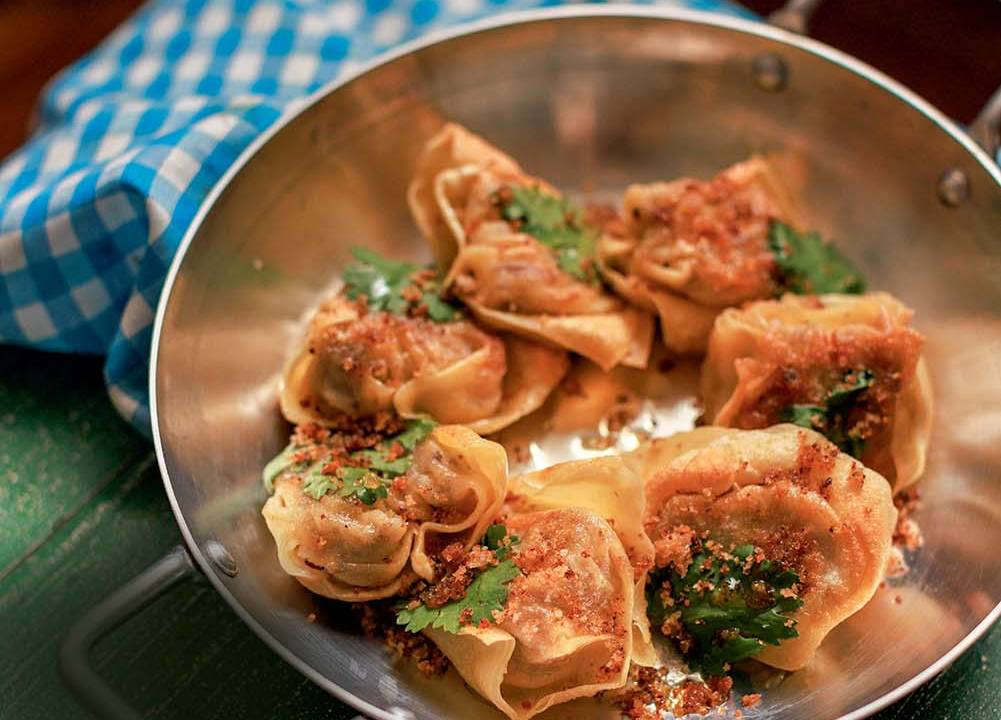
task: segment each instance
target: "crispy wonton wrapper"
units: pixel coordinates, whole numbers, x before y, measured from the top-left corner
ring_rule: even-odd
[[[652,666],[658,662],[652,643],[646,608],[645,586],[648,572],[653,564],[653,546],[642,527],[644,505],[643,478],[620,456],[605,456],[596,458],[560,463],[544,469],[512,478],[508,505],[514,512],[577,507],[593,511],[608,521],[620,539],[632,564],[635,584],[633,622],[634,635],[631,661],[641,665]]]
[[[897,512],[885,479],[842,452],[817,433],[790,425],[780,425],[764,430],[725,430],[710,428],[652,443],[645,463],[657,458],[664,464],[647,480],[644,527],[656,546],[669,542],[672,533],[683,525],[727,545],[753,544],[764,550],[766,557],[791,566],[800,575],[803,606],[793,614],[799,636],[762,649],[754,659],[786,671],[804,668],[828,632],[866,604],[882,582],[890,555]]]
[[[669,182],[630,185],[624,196],[625,225],[606,232],[599,243],[599,267],[612,288],[635,305],[659,316],[663,340],[669,349],[680,354],[697,355],[704,353],[713,321],[722,308],[775,295],[774,259],[768,245],[769,223],[774,219],[795,223],[796,210],[768,162],[759,156],[729,167],[707,182],[685,178]]]
[[[597,284],[585,282],[562,270],[552,250],[502,219],[495,205],[496,193],[510,186],[530,185],[558,197],[558,192],[546,183],[525,174],[513,159],[456,124],[448,124],[429,142],[407,194],[414,219],[428,239],[441,270],[446,273],[445,287],[459,297],[483,324],[576,352],[606,369],[621,364],[633,367],[645,367],[652,337],[652,321],[646,312],[631,308]]]
[[[879,399],[879,411],[868,413],[865,444],[859,459],[891,481],[896,491],[916,481],[923,471],[932,422],[932,394],[929,376],[921,354],[923,338],[909,326],[913,312],[887,293],[861,295],[784,296],[780,301],[761,301],[740,309],[728,309],[716,320],[701,380],[706,419],[714,425],[752,429],[782,422],[781,411],[792,403],[809,404],[818,402],[816,393],[848,371],[866,369],[876,374],[871,391]]]
[[[429,416],[440,423],[464,423],[483,435],[497,431],[540,407],[570,366],[565,352],[511,335],[495,336],[466,321],[439,323],[381,312],[368,313],[356,303],[338,295],[323,304],[312,319],[304,347],[286,369],[280,398],[283,415],[291,422],[327,424],[340,413],[367,415],[391,408],[405,418]]]
[[[389,497],[368,506],[330,491],[318,500],[302,491],[303,477],[310,471],[281,473],[274,483],[274,494],[267,500],[262,513],[276,543],[279,561],[286,572],[311,591],[325,597],[353,602],[384,598],[399,593],[418,576],[431,581],[434,573],[427,552],[453,542],[461,542],[468,548],[477,542],[499,511],[506,492],[507,476],[506,454],[501,446],[483,439],[463,426],[439,426],[415,449],[413,463],[400,482],[394,484]]]
[[[564,508],[513,516],[506,522],[510,531],[521,538],[516,561],[524,574],[510,582],[508,600],[500,623],[484,627],[466,626],[457,634],[435,629],[425,630],[468,684],[513,720],[526,720],[552,706],[624,685],[628,671],[632,640],[631,621],[634,602],[633,570],[621,542],[604,518],[588,510]]]

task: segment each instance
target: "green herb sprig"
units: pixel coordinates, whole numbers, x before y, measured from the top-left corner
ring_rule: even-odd
[[[796,622],[791,616],[804,602],[789,591],[800,582],[797,573],[768,560],[756,560],[754,545],[744,545],[732,549],[727,557],[701,547],[695,552],[686,574],[682,575],[672,566],[655,572],[647,586],[648,614],[654,626],[659,628],[674,612],[680,612],[680,623],[693,641],[686,655],[689,663],[707,676],[723,675],[732,663],[755,655],[767,645],[778,645],[783,640],[797,637]],[[666,604],[662,596],[663,590],[669,590],[673,604]]]
[[[769,226],[769,248],[773,255],[781,275],[780,282],[783,290],[803,295],[833,293],[859,294],[865,292],[866,284],[860,272],[832,243],[826,242],[815,232],[800,233],[787,224],[774,220]]]
[[[576,279],[596,285],[600,280],[594,260],[599,232],[585,223],[580,208],[568,199],[550,194],[535,186],[511,186],[507,188],[512,199],[502,203],[501,210],[502,217],[509,222],[517,223],[520,231],[532,236],[555,253],[558,267]]]
[[[334,457],[326,454],[319,460],[307,463],[293,462],[293,458],[303,449],[292,443],[264,467],[263,480],[268,493],[274,493],[274,479],[285,473],[303,474],[302,492],[318,500],[331,492],[336,492],[340,497],[357,499],[367,505],[372,505],[380,499],[388,496],[388,489],[393,479],[406,473],[412,463],[414,450],[418,444],[428,437],[437,425],[434,421],[424,418],[408,420],[405,429],[381,442],[374,448],[355,451],[344,458],[342,464],[331,473],[324,471]],[[405,451],[400,455],[395,449],[397,444]]]
[[[780,420],[820,432],[843,451],[858,459],[865,450],[865,441],[852,428],[848,427],[848,413],[859,399],[859,395],[874,384],[875,376],[870,370],[850,370],[845,375],[843,381],[829,391],[821,404],[792,404],[783,409],[780,415]]]
[[[476,626],[485,620],[495,624],[494,613],[504,609],[509,595],[508,584],[522,573],[510,555],[520,539],[516,536],[508,536],[504,525],[491,525],[481,543],[495,552],[498,563],[480,571],[467,588],[463,597],[436,608],[428,608],[424,603],[414,608],[401,607],[397,614],[397,624],[404,626],[406,631],[416,633],[429,627],[457,634],[465,624]]]
[[[369,309],[399,315],[414,314],[417,308],[425,307],[430,320],[441,323],[455,321],[461,314],[460,308],[440,298],[440,282],[438,278],[426,278],[417,283],[417,276],[428,269],[413,263],[391,260],[368,248],[355,247],[350,251],[357,262],[349,266],[342,274],[347,297],[351,299],[365,297]]]

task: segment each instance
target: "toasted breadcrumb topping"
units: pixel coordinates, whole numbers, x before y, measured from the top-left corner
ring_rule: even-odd
[[[409,633],[397,625],[394,606],[395,600],[352,604],[351,607],[359,619],[362,630],[367,636],[379,639],[398,656],[413,662],[424,676],[429,677],[443,674],[450,665],[449,661],[431,640],[422,634]]]
[[[729,700],[733,682],[730,677],[714,677],[705,682],[688,678],[675,683],[669,678],[670,672],[664,668],[639,667],[634,665],[630,670],[629,677],[624,687],[603,693],[602,697],[622,711],[624,717],[634,720],[661,720],[693,714],[705,715],[725,704]]]

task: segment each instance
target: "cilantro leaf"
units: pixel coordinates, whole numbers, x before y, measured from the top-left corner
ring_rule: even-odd
[[[399,442],[406,450],[411,451],[415,449],[418,444],[426,439],[437,426],[436,422],[427,418],[415,418],[407,421],[406,429],[392,439],[396,442]]]
[[[802,404],[793,404],[786,407],[781,413],[780,419],[785,422],[789,422],[808,429],[816,430],[822,427],[826,417],[826,408],[818,405]]]
[[[781,275],[781,283],[784,289],[797,294],[813,294],[838,293],[859,294],[865,291],[866,283],[859,271],[833,244],[826,242],[816,232],[800,233],[787,224],[774,220],[769,227],[769,248],[774,256]]]
[[[307,475],[302,484],[302,491],[316,500],[320,500],[325,495],[335,487],[335,477],[323,474],[318,467]]]
[[[600,282],[594,260],[599,232],[585,224],[580,209],[569,200],[550,194],[535,186],[511,186],[507,188],[512,199],[501,206],[502,217],[509,222],[517,223],[520,231],[530,235],[553,251],[559,268],[581,282],[596,283]]]
[[[804,404],[791,404],[781,411],[779,419],[784,422],[790,422],[799,426],[820,432],[843,451],[858,459],[865,450],[865,441],[850,426],[849,415],[861,393],[873,385],[876,376],[870,371],[864,369],[846,371],[843,381],[830,390],[820,405]]]
[[[424,270],[421,266],[408,262],[391,260],[368,248],[355,246],[351,251],[357,262],[348,266],[342,274],[346,295],[350,300],[365,296],[369,310],[387,312],[392,314],[405,315],[423,305],[427,310],[427,316],[434,322],[451,322],[461,314],[457,307],[439,297],[440,282],[438,278],[422,276],[420,284],[417,276],[422,274]]]
[[[367,505],[372,505],[380,499],[388,497],[388,491],[392,480],[406,472],[412,464],[412,454],[417,445],[428,437],[437,425],[434,421],[424,418],[408,420],[403,431],[382,441],[374,448],[354,451],[350,455],[337,457],[339,468],[326,474],[323,470],[333,458],[329,456],[312,463],[289,464],[297,449],[291,444],[277,457],[267,464],[263,474],[265,483],[273,493],[273,481],[278,475],[287,470],[301,472],[309,468],[309,472],[303,480],[302,491],[316,500],[335,490],[342,498],[355,498]]]
[[[470,625],[475,626],[485,620],[491,623],[495,622],[493,612],[502,610],[506,604],[509,592],[508,584],[522,573],[512,559],[507,559],[480,572],[468,587],[464,597],[433,609],[422,604],[413,609],[403,608],[397,614],[397,624],[405,626],[406,631],[416,633],[428,627],[458,634],[462,626],[462,620],[466,619]]]
[[[506,527],[502,524],[494,524],[489,526],[484,537],[480,543],[494,552],[498,560],[505,560],[512,550],[512,548],[520,542],[520,538],[515,535],[508,536]]]
[[[732,662],[752,656],[768,645],[778,645],[783,640],[797,637],[796,622],[791,616],[803,603],[791,590],[800,581],[797,573],[774,562],[754,559],[755,547],[748,545],[735,548],[729,553],[713,553],[700,544],[693,544],[693,559],[687,571],[683,576],[672,566],[656,571],[647,586],[648,614],[653,626],[660,627],[676,612],[682,628],[692,638],[687,654],[691,664],[707,675],[716,676],[724,674]],[[672,602],[665,605],[663,592],[668,592]]]
[[[388,497],[388,484],[386,479],[364,468],[358,467],[346,467],[339,470],[338,475],[343,484],[338,493],[342,497],[355,497],[366,505],[373,505],[378,499]]]
[[[262,480],[265,488],[269,494],[274,494],[274,481],[281,475],[286,472],[301,472],[306,469],[308,463],[296,463],[291,460],[300,449],[291,442],[280,453],[267,463],[262,472]]]
[[[507,536],[507,528],[502,524],[493,524],[487,528],[482,544],[488,548],[495,551],[500,547],[501,543]]]
[[[435,292],[425,291],[421,297],[421,301],[427,308],[429,318],[435,322],[441,323],[454,321],[460,315],[459,310],[454,306],[445,301]]]

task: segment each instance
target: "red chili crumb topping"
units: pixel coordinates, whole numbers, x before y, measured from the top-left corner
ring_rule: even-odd
[[[398,656],[412,661],[423,675],[427,677],[443,674],[449,667],[449,661],[431,640],[422,634],[409,633],[396,624],[395,600],[352,604],[352,609],[359,619],[364,635],[382,640],[388,648]]]
[[[630,669],[629,678],[624,687],[603,693],[602,697],[621,710],[624,717],[634,720],[660,720],[669,713],[679,718],[689,714],[707,714],[729,700],[733,682],[730,677],[714,677],[705,682],[687,678],[679,683],[669,683],[666,669],[634,666]]]

